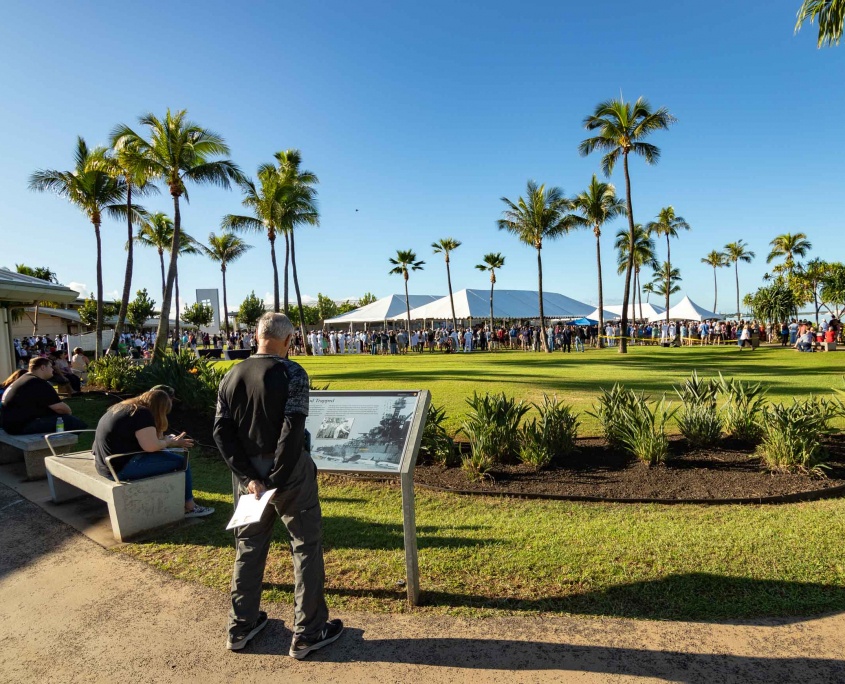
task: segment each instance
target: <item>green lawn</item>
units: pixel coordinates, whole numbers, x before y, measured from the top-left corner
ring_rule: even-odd
[[[773,401],[791,401],[794,397],[814,393],[829,394],[832,387],[843,387],[842,377],[845,372],[845,352],[802,354],[790,349],[771,347],[739,351],[735,345],[672,349],[630,346],[628,355],[619,355],[615,349],[591,350],[581,354],[547,354],[513,351],[470,354],[410,354],[406,356],[348,356],[294,357],[308,372],[315,387],[330,384],[330,389],[430,389],[434,405],[445,406],[448,418],[446,427],[455,432],[467,408],[465,398],[475,392],[503,392],[530,401],[541,401],[543,393],[554,394],[575,406],[582,414],[582,434],[598,434],[597,422],[582,413],[590,407],[602,386],[609,388],[616,381],[655,397],[667,393],[669,399],[674,398],[673,385],[679,384],[695,369],[701,375],[715,376],[721,371],[725,376],[763,382]]]
[[[779,506],[681,506],[592,504],[461,496],[418,490],[417,515],[423,611],[479,615],[507,613],[559,613],[706,620],[817,614],[845,609],[845,499]],[[532,401],[554,391],[583,410],[589,407],[600,386],[619,381],[657,396],[693,371],[764,381],[771,399],[787,401],[812,392],[829,395],[831,387],[841,387],[845,354],[800,354],[777,348],[762,348],[753,353],[728,347],[696,349],[633,348],[627,357],[610,350],[570,356],[512,352],[498,354],[299,358],[317,385],[330,383],[332,389],[429,388],[437,405],[446,405],[454,428],[465,409],[466,394],[501,390]],[[400,494],[396,486],[322,477],[328,601],[335,608],[395,612],[408,610],[398,581],[404,577]],[[218,507],[212,517],[119,549],[175,575],[227,591],[234,554],[231,535],[223,529],[232,511],[230,479],[220,459],[208,454],[193,457],[196,495],[200,501]],[[292,570],[280,527],[265,578],[265,598],[270,601],[292,601]],[[585,433],[595,433],[595,424],[585,417]],[[98,409],[92,402],[87,408],[93,415]]]

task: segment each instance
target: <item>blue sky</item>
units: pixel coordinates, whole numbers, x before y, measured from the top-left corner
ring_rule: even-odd
[[[605,98],[646,96],[654,106],[666,106],[679,123],[650,139],[663,151],[659,165],[630,164],[635,220],[645,223],[671,203],[693,228],[672,245],[673,265],[681,268],[683,293],[709,307],[713,300],[712,269],[699,262],[710,250],[744,238],[758,258],[739,270],[743,294],[760,285],[770,240],[779,233],[805,231],[813,244],[813,255],[842,261],[842,202],[845,195],[845,166],[842,162],[842,112],[845,107],[845,47],[817,50],[813,27],[792,33],[799,0],[633,3],[612,1],[595,4],[559,2],[304,2],[50,3],[6,5],[0,32],[0,80],[4,95],[0,115],[0,265],[50,265],[63,282],[95,287],[94,235],[84,216],[60,198],[27,191],[28,174],[39,168],[70,169],[76,135],[103,145],[115,123],[135,124],[140,114],[187,108],[191,119],[225,136],[233,159],[250,175],[278,149],[300,148],[305,166],[320,176],[321,227],[299,232],[296,251],[303,294],[342,297],[402,292],[401,278],[387,274],[396,249],[414,249],[427,266],[410,277],[411,293],[446,294],[444,259],[431,253],[431,242],[449,236],[464,243],[451,257],[454,289],[488,286],[487,276],[473,268],[488,251],[506,255],[498,288],[536,289],[536,252],[496,229],[504,195],[516,200],[530,178],[576,195],[599,170],[599,157],[579,158],[583,118]],[[597,300],[593,233],[581,230],[543,247],[544,287],[592,304]],[[272,291],[272,274],[266,237],[248,234],[253,251],[229,268],[229,306],[235,308],[252,289],[261,297]],[[240,192],[194,187],[182,211],[184,229],[202,241],[225,213],[240,213]],[[120,291],[123,279],[125,227],[109,220],[103,228],[105,292]],[[220,286],[219,269],[201,257],[183,259],[180,274],[184,302],[193,302],[193,289]],[[606,303],[621,302],[622,287],[611,246],[619,221],[606,228],[603,240]],[[145,285],[159,301],[157,254],[138,253],[133,290]],[[733,310],[733,273],[719,271],[720,310]],[[144,201],[148,209],[171,211],[170,197],[165,194]],[[624,194],[621,167],[610,180]]]

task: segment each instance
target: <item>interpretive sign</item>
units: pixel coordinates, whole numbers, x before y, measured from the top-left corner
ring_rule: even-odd
[[[316,391],[311,393],[309,412],[306,424],[311,436],[311,455],[319,469],[365,473],[389,473],[400,474],[404,460],[416,456],[415,452],[407,448],[413,419],[419,400],[420,391],[361,392],[351,391],[346,392]]]
[[[399,391],[314,391],[310,393],[309,414],[305,425],[311,436],[311,456],[320,471],[326,472],[355,473],[373,475],[396,475],[401,481],[408,602],[416,606],[419,599],[419,575],[414,500],[413,475],[430,401],[430,393],[426,390],[403,390]]]

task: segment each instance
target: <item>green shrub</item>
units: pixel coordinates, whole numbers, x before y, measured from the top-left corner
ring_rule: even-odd
[[[729,436],[741,441],[751,444],[759,442],[763,429],[763,413],[765,406],[765,392],[760,383],[749,383],[734,379],[727,380],[720,374],[718,385],[719,391],[726,399],[723,409],[723,417],[724,429]]]
[[[705,447],[715,445],[720,440],[723,424],[722,418],[716,408],[716,402],[719,385],[715,380],[710,379],[706,380],[700,379],[695,370],[680,388],[676,387],[675,391],[683,403],[683,407],[678,416],[677,420],[681,433],[693,447]]]
[[[666,425],[678,409],[670,409],[663,398],[651,408],[641,393],[632,406],[624,406],[620,407],[619,438],[623,447],[638,459],[651,465],[655,465],[663,462],[668,454],[668,438],[666,434]]]
[[[191,351],[184,350],[177,354],[168,352],[158,360],[144,367],[135,378],[133,390],[138,393],[146,391],[158,384],[168,385],[174,389],[177,401],[188,408],[209,415],[214,413],[218,386],[226,372],[210,359],[197,358]]]
[[[479,424],[473,424],[464,430],[470,445],[470,453],[462,455],[461,460],[463,469],[471,480],[479,480],[489,477],[488,473],[494,465],[495,461],[491,454],[496,453],[496,445],[498,440],[495,427],[491,425]]]
[[[430,404],[427,411],[427,418],[421,441],[420,454],[423,460],[446,466],[452,466],[457,464],[456,451],[454,441],[447,431],[444,425],[446,414],[445,409]]]
[[[461,428],[472,444],[474,439],[480,447],[486,450],[485,455],[494,463],[512,463],[515,455],[519,453],[519,426],[522,419],[529,409],[522,401],[509,398],[503,393],[495,395],[486,394],[481,396],[474,392],[472,397],[466,400],[470,410]]]
[[[539,470],[549,465],[554,455],[552,451],[543,426],[535,417],[524,423],[520,431],[520,439],[519,458],[525,464],[532,465]]]
[[[98,387],[110,391],[122,393],[132,391],[135,381],[140,369],[138,365],[132,363],[131,359],[126,357],[106,355],[88,365],[88,385]]]
[[[830,426],[830,421],[840,413],[835,403],[822,398],[811,397],[790,405],[774,404],[764,409],[763,414],[762,440],[758,451],[767,465],[771,470],[792,472],[796,471],[820,474],[823,462],[828,458],[821,440],[836,431]]]
[[[637,403],[637,396],[634,391],[626,388],[616,382],[611,389],[600,388],[601,394],[593,408],[588,414],[594,417],[599,421],[605,438],[611,447],[619,447],[623,445],[620,432],[623,420],[623,412],[629,412],[635,408]]]
[[[539,414],[537,425],[541,432],[546,448],[553,458],[568,456],[575,450],[575,446],[579,424],[579,420],[572,406],[558,401],[556,395],[549,399],[548,395],[544,395],[542,404],[533,404]]]

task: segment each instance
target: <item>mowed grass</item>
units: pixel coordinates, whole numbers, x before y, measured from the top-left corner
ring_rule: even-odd
[[[416,611],[477,616],[509,614],[553,614],[610,615],[643,618],[701,620],[748,619],[770,616],[806,616],[845,609],[845,499],[779,506],[678,506],[593,504],[484,497],[464,497],[418,489],[416,499],[422,604]],[[401,497],[398,486],[321,476],[327,599],[331,607],[357,611],[402,612],[409,610],[399,580],[404,578]],[[214,516],[118,549],[181,578],[228,592],[234,553],[232,535],[223,529],[232,512],[231,478],[219,459],[201,455],[193,459],[197,500],[218,508]],[[278,524],[265,575],[264,601],[292,603],[293,574],[284,529]]]
[[[564,613],[667,619],[712,620],[820,614],[845,609],[845,499],[777,506],[611,505],[461,496],[418,490],[416,503],[423,605],[414,610],[469,615]],[[730,346],[720,348],[660,349],[635,347],[627,357],[610,350],[567,355],[512,352],[470,355],[410,355],[403,357],[298,357],[317,385],[329,383],[332,389],[426,388],[432,391],[435,404],[446,406],[453,430],[466,410],[465,397],[473,392],[503,392],[531,401],[552,392],[586,411],[602,387],[617,381],[657,397],[693,372],[762,381],[774,401],[789,401],[812,393],[830,395],[832,387],[841,387],[845,354],[799,354],[773,347],[742,353]],[[333,608],[387,612],[406,612],[402,531],[401,498],[397,485],[321,476],[328,601]],[[218,509],[212,517],[119,549],[177,576],[227,592],[234,558],[233,537],[223,529],[232,512],[231,479],[218,456],[206,453],[193,458],[197,499]],[[279,524],[265,577],[265,600],[291,602],[293,578],[285,532]],[[584,434],[597,434],[597,425],[583,413]]]
[[[433,403],[446,409],[448,430],[456,432],[467,410],[466,398],[474,393],[501,392],[531,402],[542,401],[542,394],[554,394],[574,406],[581,415],[582,435],[599,435],[597,422],[586,413],[603,387],[610,388],[616,381],[653,398],[677,399],[672,385],[679,385],[696,369],[700,375],[716,377],[720,371],[724,376],[763,382],[770,400],[792,402],[794,398],[814,394],[831,395],[831,387],[844,388],[845,352],[802,354],[788,348],[762,346],[754,351],[740,350],[734,345],[674,348],[631,346],[627,355],[619,355],[615,349],[595,350],[572,354],[511,351],[463,354],[413,353],[402,356],[342,355],[292,358],[307,370],[314,386],[329,385],[329,389],[427,389],[431,391]]]

